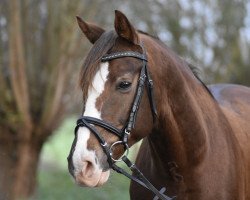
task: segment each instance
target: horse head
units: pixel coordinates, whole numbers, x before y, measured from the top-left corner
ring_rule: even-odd
[[[84,105],[83,117],[79,122],[75,133],[75,137],[68,160],[70,172],[78,184],[85,186],[94,187],[102,185],[107,181],[110,173],[110,165],[120,158],[128,148],[149,134],[152,130],[154,126],[153,119],[155,112],[155,107],[152,98],[151,89],[149,85],[152,80],[147,77],[150,73],[150,67],[144,73],[147,75],[142,75],[142,68],[147,66],[146,61],[150,65],[150,56],[145,52],[142,44],[144,35],[139,33],[132,25],[124,14],[118,11],[115,11],[114,31],[105,31],[101,28],[95,25],[84,22],[81,18],[77,18],[79,26],[84,34],[93,45],[85,61],[81,74],[81,85],[83,92]],[[144,79],[148,83],[142,85],[139,90],[140,79]],[[109,129],[115,129],[112,134]],[[139,101],[136,106],[132,104]],[[131,117],[134,113],[135,117]],[[106,127],[107,123],[109,127]]]

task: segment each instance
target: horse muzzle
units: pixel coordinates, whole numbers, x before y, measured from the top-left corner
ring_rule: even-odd
[[[106,183],[109,177],[110,173],[110,171],[104,171],[98,168],[93,167],[93,164],[88,161],[84,161],[82,164],[82,169],[80,172],[76,172],[74,176],[75,178],[76,183],[81,186],[88,187],[96,187],[101,186],[105,183]]]
[[[78,185],[85,187],[97,187],[102,185],[107,182],[108,178],[109,178],[110,170],[105,171],[99,167],[99,166],[95,161],[94,159],[86,157],[79,162],[74,164],[77,166],[74,166],[72,160],[72,159],[69,155],[68,160],[68,166],[70,174],[72,175]]]

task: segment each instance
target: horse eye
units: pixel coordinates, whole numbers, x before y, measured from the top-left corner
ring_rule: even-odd
[[[129,89],[131,87],[131,83],[126,81],[123,81],[119,83],[117,87],[118,89],[123,90]]]

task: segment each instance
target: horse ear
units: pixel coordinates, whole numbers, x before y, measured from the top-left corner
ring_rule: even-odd
[[[92,44],[94,44],[105,31],[105,30],[93,24],[89,23],[88,23],[84,21],[79,17],[77,15],[77,21],[80,28],[85,35]]]
[[[124,14],[121,12],[117,10],[115,10],[115,20],[114,25],[117,35],[135,44],[139,44],[139,38],[137,33],[135,29]]]

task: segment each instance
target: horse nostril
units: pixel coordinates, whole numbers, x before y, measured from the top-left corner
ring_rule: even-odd
[[[95,167],[94,169],[94,167],[93,163],[90,161],[84,161],[82,170],[81,172],[84,177],[91,177],[93,175]]]

